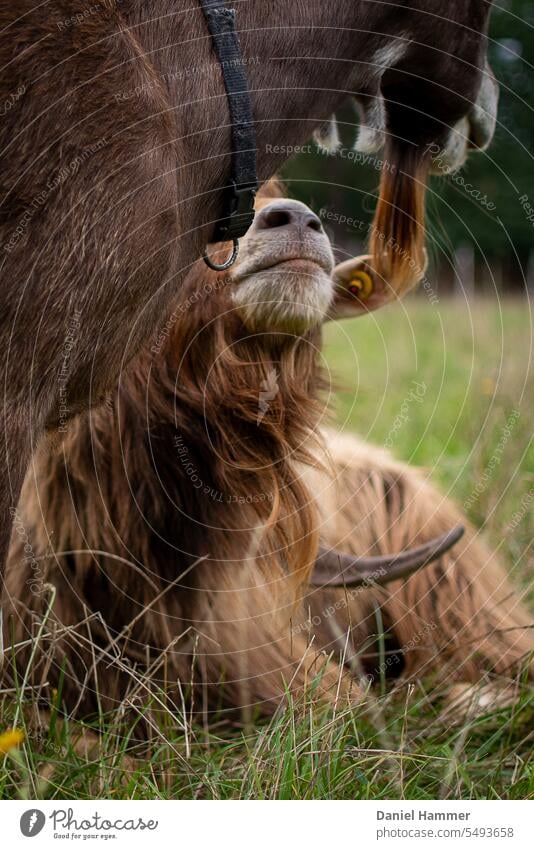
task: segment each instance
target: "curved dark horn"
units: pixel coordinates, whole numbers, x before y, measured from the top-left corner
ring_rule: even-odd
[[[358,557],[321,546],[310,581],[310,585],[334,587],[338,586],[357,587],[368,583],[383,584],[406,577],[435,560],[451,549],[464,534],[464,527],[458,526],[450,531],[418,547],[397,554],[366,557]]]

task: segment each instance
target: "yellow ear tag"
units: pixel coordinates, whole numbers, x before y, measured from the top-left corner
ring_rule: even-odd
[[[349,292],[360,300],[365,300],[369,297],[373,290],[373,283],[371,275],[363,270],[355,272],[348,287]]]

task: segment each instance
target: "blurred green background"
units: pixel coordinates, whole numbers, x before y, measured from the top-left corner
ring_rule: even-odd
[[[529,0],[497,0],[493,10],[490,31],[489,58],[500,85],[499,117],[494,142],[488,151],[471,157],[458,176],[432,178],[428,200],[428,241],[431,258],[430,274],[440,293],[465,289],[469,295],[475,292],[519,292],[534,288],[534,173],[532,151],[534,143],[534,3]],[[357,118],[352,106],[347,106],[337,117],[345,154],[306,153],[292,159],[282,172],[291,194],[308,203],[316,210],[330,210],[363,222],[361,228],[322,221],[340,251],[361,252],[366,229],[374,209],[379,173],[372,165],[347,158],[356,137]],[[532,206],[530,222],[528,204]]]

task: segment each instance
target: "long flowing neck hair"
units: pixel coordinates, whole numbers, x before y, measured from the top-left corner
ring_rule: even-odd
[[[172,581],[182,567],[202,557],[210,558],[198,580],[198,585],[217,581],[213,561],[242,568],[253,561],[267,582],[277,584],[291,605],[312,569],[317,550],[316,509],[302,476],[303,465],[318,464],[319,423],[324,413],[318,330],[301,337],[248,333],[232,306],[230,278],[207,271],[200,262],[182,290],[179,304],[140,359],[125,372],[110,403],[80,418],[68,433],[53,460],[44,459],[47,494],[40,494],[51,523],[56,524],[54,544],[58,549],[89,548],[113,551],[149,570],[156,582]],[[188,586],[195,583],[194,573],[187,579]],[[66,517],[65,503],[74,506]]]

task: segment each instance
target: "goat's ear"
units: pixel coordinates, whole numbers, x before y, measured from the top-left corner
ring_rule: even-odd
[[[334,297],[326,319],[333,320],[358,316],[373,311],[398,298],[398,295],[392,286],[373,269],[371,255],[363,255],[343,262],[336,266],[332,273],[335,289]],[[425,267],[421,269],[414,269],[413,282],[409,288],[415,286],[424,275],[428,262],[425,251]]]

